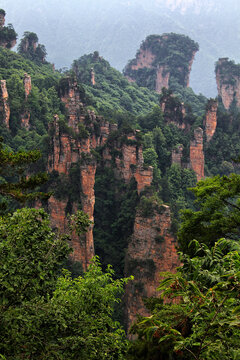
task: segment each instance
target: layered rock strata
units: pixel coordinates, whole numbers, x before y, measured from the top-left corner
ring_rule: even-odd
[[[125,298],[127,326],[128,330],[136,318],[137,314],[148,317],[149,313],[144,304],[143,299],[149,297],[155,297],[159,295],[156,289],[161,278],[160,272],[168,271],[172,272],[176,271],[176,267],[180,265],[176,247],[176,241],[174,237],[171,233],[171,221],[170,208],[165,205],[160,205],[153,203],[152,213],[147,216],[143,213],[141,209],[138,209],[135,220],[134,230],[129,243],[126,256],[125,269],[126,276],[134,275],[134,281],[129,282],[126,288]]]

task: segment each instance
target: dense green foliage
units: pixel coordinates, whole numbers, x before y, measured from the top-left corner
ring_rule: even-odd
[[[196,188],[192,189],[196,197],[196,202],[198,210],[194,211],[189,209],[184,211],[182,215],[182,224],[178,236],[180,245],[184,252],[185,253],[192,253],[193,249],[189,244],[194,239],[211,247],[219,239],[226,236],[234,241],[239,239],[240,211],[240,201],[239,197],[240,191],[240,176],[232,173],[229,177],[225,176],[222,177],[218,176],[201,181],[197,184]]]
[[[133,83],[129,83],[127,79],[118,71],[111,67],[108,62],[99,55],[97,51],[92,54],[85,55],[72,63],[72,70],[76,76],[79,82],[84,84],[84,88],[89,99],[89,102],[97,112],[102,114],[111,119],[116,112],[128,112],[135,115],[142,113],[146,113],[151,110],[152,106],[158,102],[158,95],[154,92],[152,92],[145,88],[140,88]],[[93,69],[95,76],[95,85],[92,85],[91,80],[91,73]]]
[[[48,216],[43,210],[29,209],[22,209],[9,216],[0,219],[0,319],[1,323],[0,332],[0,354],[8,359],[18,360],[24,358],[38,359],[42,358],[46,359],[122,359],[127,347],[125,335],[119,324],[111,320],[115,303],[119,302],[119,297],[127,280],[113,280],[113,270],[109,266],[104,274],[97,258],[93,259],[92,263],[83,277],[72,279],[70,273],[66,270],[60,276],[60,268],[70,251],[66,242],[67,236],[58,237],[51,230]],[[84,230],[86,221],[82,218],[82,214],[78,214],[73,220],[80,231]]]
[[[8,25],[1,28],[0,29],[0,46],[3,46],[7,48],[11,48],[15,45],[17,37],[17,33],[15,31],[12,25],[13,24],[8,24]]]
[[[96,200],[94,216],[95,217],[94,236],[95,249],[105,267],[108,263],[112,264],[118,277],[123,276],[124,272],[125,251],[126,251],[129,236],[132,234],[138,197],[136,187],[136,183],[134,179],[127,185],[116,179],[113,171],[111,168],[99,169],[96,174],[96,184],[95,186]]]
[[[219,75],[221,80],[223,84],[228,84],[235,85],[236,83],[236,77],[239,78],[240,74],[240,64],[235,64],[235,62],[226,58],[222,58],[224,59],[219,59],[215,67],[215,73]]]
[[[62,106],[59,99],[57,89],[58,81],[60,77],[59,73],[53,71],[51,65],[38,65],[7,49],[0,48],[0,77],[6,80],[9,97],[10,112],[10,126],[11,134],[3,125],[0,132],[4,139],[4,141],[11,149],[26,151],[36,149],[41,150],[45,162],[48,148],[47,147],[47,136],[48,123],[53,120],[53,115],[57,114],[61,115],[62,111]],[[32,77],[32,89],[27,101],[25,98],[23,80],[25,72]],[[21,116],[30,111],[30,129],[28,132],[21,124]]]
[[[230,241],[223,239],[210,248],[195,241],[195,252],[192,258],[187,255],[182,257],[183,265],[176,274],[168,273],[162,275],[166,278],[161,281],[158,289],[161,293],[159,299],[148,300],[148,306],[152,313],[150,317],[140,318],[132,328],[131,332],[138,335],[138,340],[132,343],[129,353],[129,359],[152,359],[169,360],[184,359],[207,360],[219,358],[228,360],[239,358],[239,342],[240,332],[239,328],[240,320],[239,316],[240,260],[240,249],[239,244],[233,245]]]

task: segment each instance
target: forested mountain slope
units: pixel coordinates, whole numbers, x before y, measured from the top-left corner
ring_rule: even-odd
[[[117,277],[127,274],[135,274],[135,281],[126,289],[126,318],[128,326],[138,311],[147,314],[141,296],[153,296],[159,279],[159,271],[174,270],[179,263],[176,250],[176,232],[179,222],[179,211],[187,207],[194,207],[194,196],[188,189],[206,176],[239,172],[239,165],[232,160],[238,157],[240,151],[238,94],[239,90],[239,66],[226,59],[219,59],[217,66],[219,99],[207,99],[203,96],[197,96],[187,85],[187,76],[172,71],[174,66],[185,71],[191,59],[192,50],[197,50],[197,45],[190,39],[186,40],[194,47],[189,53],[189,58],[184,58],[183,48],[175,49],[178,43],[166,42],[164,49],[168,56],[164,60],[174,76],[170,77],[169,88],[162,87],[157,94],[152,88],[139,87],[136,77],[136,83],[130,82],[96,52],[74,60],[70,71],[58,72],[45,59],[42,51],[36,52],[38,44],[19,50],[21,55],[0,46],[0,63],[1,89],[0,94],[1,134],[8,149],[21,150],[40,149],[43,157],[37,168],[49,172],[49,181],[42,189],[54,192],[48,202],[34,206],[44,206],[50,215],[52,226],[62,232],[66,230],[68,215],[81,208],[93,222],[85,235],[75,233],[72,239],[73,253],[71,258],[85,270],[95,252],[99,254],[104,267],[110,262],[114,267]],[[182,35],[171,34],[172,39],[183,39]],[[37,38],[28,32],[25,39]],[[158,41],[162,35],[150,38]],[[159,50],[154,48],[153,53]]]

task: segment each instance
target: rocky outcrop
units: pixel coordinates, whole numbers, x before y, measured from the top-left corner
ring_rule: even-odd
[[[156,77],[156,86],[155,88],[156,92],[160,93],[162,92],[162,88],[168,88],[169,86],[169,82],[170,74],[169,70],[167,66],[159,66],[157,70]]]
[[[25,95],[25,105],[27,104],[29,94],[30,94],[32,88],[31,83],[31,76],[26,73],[24,74],[23,83]],[[21,127],[26,128],[24,129],[29,130],[30,128],[30,119],[31,115],[29,110],[26,110],[24,112],[21,116]],[[25,106],[25,110],[27,108],[27,106]]]
[[[216,71],[216,79],[217,83],[218,95],[222,102],[226,110],[230,109],[231,105],[235,105],[236,107],[240,108],[240,64],[236,64],[232,61],[227,58],[220,58],[216,64],[215,73]]]
[[[124,74],[129,81],[136,81],[138,85],[148,87],[155,90],[160,94],[163,87],[168,88],[172,78],[184,87],[189,87],[189,78],[192,65],[195,55],[198,49],[198,44],[186,36],[171,33],[160,36],[158,35],[152,35],[148,36],[141,46],[137,53],[135,58],[128,63],[124,70]]]
[[[184,104],[176,97],[174,95],[171,90],[168,90],[165,88],[162,89],[162,94],[160,98],[160,107],[163,113],[165,122],[169,125],[171,123],[175,125],[180,129],[184,130],[185,129],[189,130],[189,125],[186,120],[186,110]]]
[[[27,100],[28,97],[30,93],[32,88],[31,83],[31,76],[26,73],[25,72],[23,81],[25,93],[25,99]]]
[[[190,143],[190,166],[195,172],[197,177],[197,181],[198,181],[204,178],[204,162],[203,141],[203,130],[199,127],[194,130],[194,138]]]
[[[6,84],[6,80],[0,80],[1,84],[0,103],[0,110],[2,114],[2,120],[6,127],[9,128],[10,113],[9,98]]]
[[[176,248],[176,241],[171,232],[171,223],[170,208],[165,205],[159,205],[153,202],[152,205],[152,210],[150,214],[144,214],[140,207],[137,211],[133,234],[130,239],[126,255],[125,270],[126,276],[134,275],[134,280],[129,283],[126,288],[125,299],[127,328],[129,328],[136,318],[137,313],[143,316],[149,315],[142,298],[158,296],[156,289],[158,287],[160,278],[160,272],[169,271],[174,272],[180,264]]]
[[[93,87],[96,83],[95,78],[95,73],[93,68],[91,68],[91,83]]]
[[[206,137],[206,141],[209,142],[212,138],[215,132],[217,124],[217,114],[218,104],[216,100],[212,99],[210,99],[207,104],[206,111],[205,119],[204,120],[204,124]]]

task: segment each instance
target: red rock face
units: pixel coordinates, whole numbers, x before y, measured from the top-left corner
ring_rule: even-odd
[[[95,73],[93,69],[91,69],[91,84],[94,86],[96,84],[95,79]]]
[[[153,168],[144,166],[144,162],[142,150],[142,146],[137,145],[136,132],[127,136],[127,140],[133,142],[133,145],[128,144],[124,144],[119,148],[116,142],[115,147],[121,155],[116,157],[115,160],[116,167],[115,172],[116,177],[122,179],[127,183],[129,183],[133,176],[137,183],[137,189],[139,194],[146,186],[150,186],[152,182],[153,178]],[[106,149],[104,153],[104,157],[105,161],[111,161],[112,158],[108,149]]]
[[[209,142],[212,138],[215,132],[217,124],[217,111],[218,105],[217,101],[211,99],[211,100],[208,101],[207,109],[204,122],[206,138],[207,142]]]
[[[203,131],[199,126],[198,128],[194,130],[194,138],[195,139],[190,142],[190,164],[191,168],[195,171],[197,177],[197,181],[198,181],[204,178],[204,162],[203,141]]]
[[[156,87],[156,92],[161,93],[163,87],[167,88],[168,90],[169,86],[169,83],[170,73],[167,66],[159,66],[159,68],[157,70]]]
[[[6,80],[1,80],[0,85],[1,85],[0,104],[0,111],[2,112],[3,116],[3,123],[7,126],[5,127],[9,128],[10,110],[8,93],[6,84]]]
[[[125,272],[127,276],[134,275],[134,280],[127,284],[125,298],[127,328],[129,328],[136,318],[137,313],[143,316],[149,316],[148,311],[144,305],[142,298],[156,296],[158,296],[156,289],[158,287],[160,278],[159,272],[169,271],[174,272],[180,264],[176,249],[176,241],[171,233],[170,229],[171,225],[170,208],[163,204],[160,208],[154,210],[153,215],[147,218],[143,217],[140,210],[137,211],[134,227],[134,231],[129,243],[127,251],[125,267]]]
[[[25,93],[25,99],[27,100],[28,97],[31,91],[31,76],[26,73],[25,72],[23,81]]]
[[[240,108],[240,74],[237,75],[231,72],[225,71],[225,69],[228,69],[228,65],[230,62],[228,58],[222,58],[218,60],[216,70],[216,78],[218,93],[219,96],[222,100],[224,106],[226,110],[230,110],[229,109],[232,104],[234,100],[235,101],[238,108]],[[240,66],[234,64],[233,66],[235,67]],[[238,72],[239,74],[239,69]]]
[[[61,99],[64,104],[66,109],[68,126],[72,129],[73,133],[68,133],[61,129],[58,116],[56,115],[53,122],[49,127],[49,131],[52,135],[51,140],[51,144],[52,150],[49,155],[48,162],[48,172],[55,170],[60,174],[65,174],[68,178],[71,165],[80,161],[79,182],[81,185],[81,204],[82,210],[88,214],[89,218],[93,221],[93,217],[95,201],[94,191],[96,167],[96,161],[91,154],[91,150],[97,146],[105,144],[109,133],[114,127],[100,117],[98,117],[91,111],[86,111],[81,101],[77,83],[69,81],[61,88]],[[91,225],[86,234],[80,238],[75,233],[72,240],[72,244],[74,251],[72,255],[73,259],[81,262],[85,271],[94,254],[93,225]],[[52,198],[49,208],[50,216],[53,220],[53,225],[63,231],[66,223],[66,212],[67,200],[59,202],[55,198],[58,211],[54,212],[53,207],[55,203]],[[84,128],[86,130],[86,126],[91,129],[91,134],[81,136],[79,128]],[[94,121],[100,129],[97,136],[94,131]],[[74,208],[77,209],[77,204],[74,204]]]

